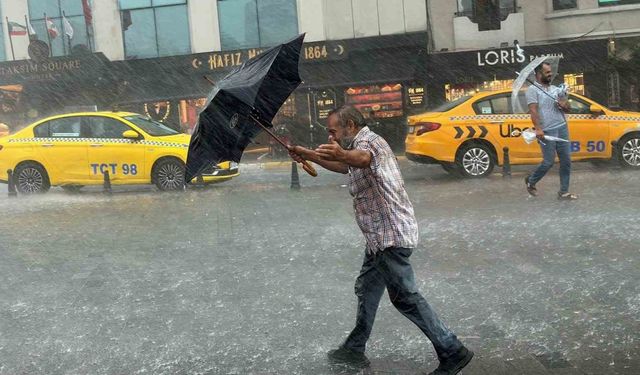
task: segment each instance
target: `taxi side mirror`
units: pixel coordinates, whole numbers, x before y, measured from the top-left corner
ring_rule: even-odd
[[[595,116],[603,114],[604,112],[603,108],[597,105],[593,104],[591,105],[590,106],[590,113]]]
[[[124,131],[122,135],[124,137],[122,138],[128,139],[137,140],[141,138],[140,134],[132,130],[126,130],[128,131]]]

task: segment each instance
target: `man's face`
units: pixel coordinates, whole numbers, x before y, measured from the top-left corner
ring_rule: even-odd
[[[544,84],[550,84],[552,76],[552,72],[551,67],[549,64],[544,64],[542,67],[542,71],[539,73],[537,75],[539,81]]]
[[[350,142],[348,131],[348,127],[342,127],[340,119],[337,114],[332,114],[328,119],[328,128],[327,128],[329,135],[329,141],[332,139],[337,142],[344,146],[344,142]]]

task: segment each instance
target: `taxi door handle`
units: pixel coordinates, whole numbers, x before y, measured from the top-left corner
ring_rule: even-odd
[[[488,122],[491,122],[489,123],[496,124],[500,124],[504,123],[504,120],[493,120]]]
[[[52,147],[55,145],[51,144],[43,144],[40,146],[45,147],[49,148],[47,147]]]
[[[102,144],[91,144],[90,147],[101,147],[104,145]]]

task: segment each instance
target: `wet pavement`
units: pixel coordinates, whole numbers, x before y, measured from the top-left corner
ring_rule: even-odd
[[[354,221],[344,176],[322,171],[316,180],[301,173],[301,191],[290,191],[290,164],[242,165],[241,176],[229,182],[179,193],[157,193],[152,187],[115,188],[112,196],[103,195],[99,188],[84,189],[80,194],[68,194],[57,188],[42,197],[7,199],[6,185],[0,185],[1,234],[0,249],[0,374],[317,374],[358,373],[326,364],[325,352],[337,346],[353,326],[355,315],[354,281],[361,264],[364,241]],[[515,167],[512,179],[495,174],[484,180],[457,180],[435,166],[424,166],[402,161],[407,188],[419,221],[421,241],[412,258],[420,291],[477,357],[462,374],[640,374],[640,214],[640,172],[575,164],[573,191],[581,195],[578,202],[556,201],[557,168],[538,185],[541,197],[528,199],[522,179],[527,168]],[[419,331],[383,298],[367,352],[373,364],[361,374],[421,374],[437,366],[432,347]]]

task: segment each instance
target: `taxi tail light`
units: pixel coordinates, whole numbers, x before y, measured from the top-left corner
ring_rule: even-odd
[[[416,134],[418,136],[428,132],[434,131],[440,128],[441,124],[440,123],[426,122],[421,122],[416,124],[417,129]]]

